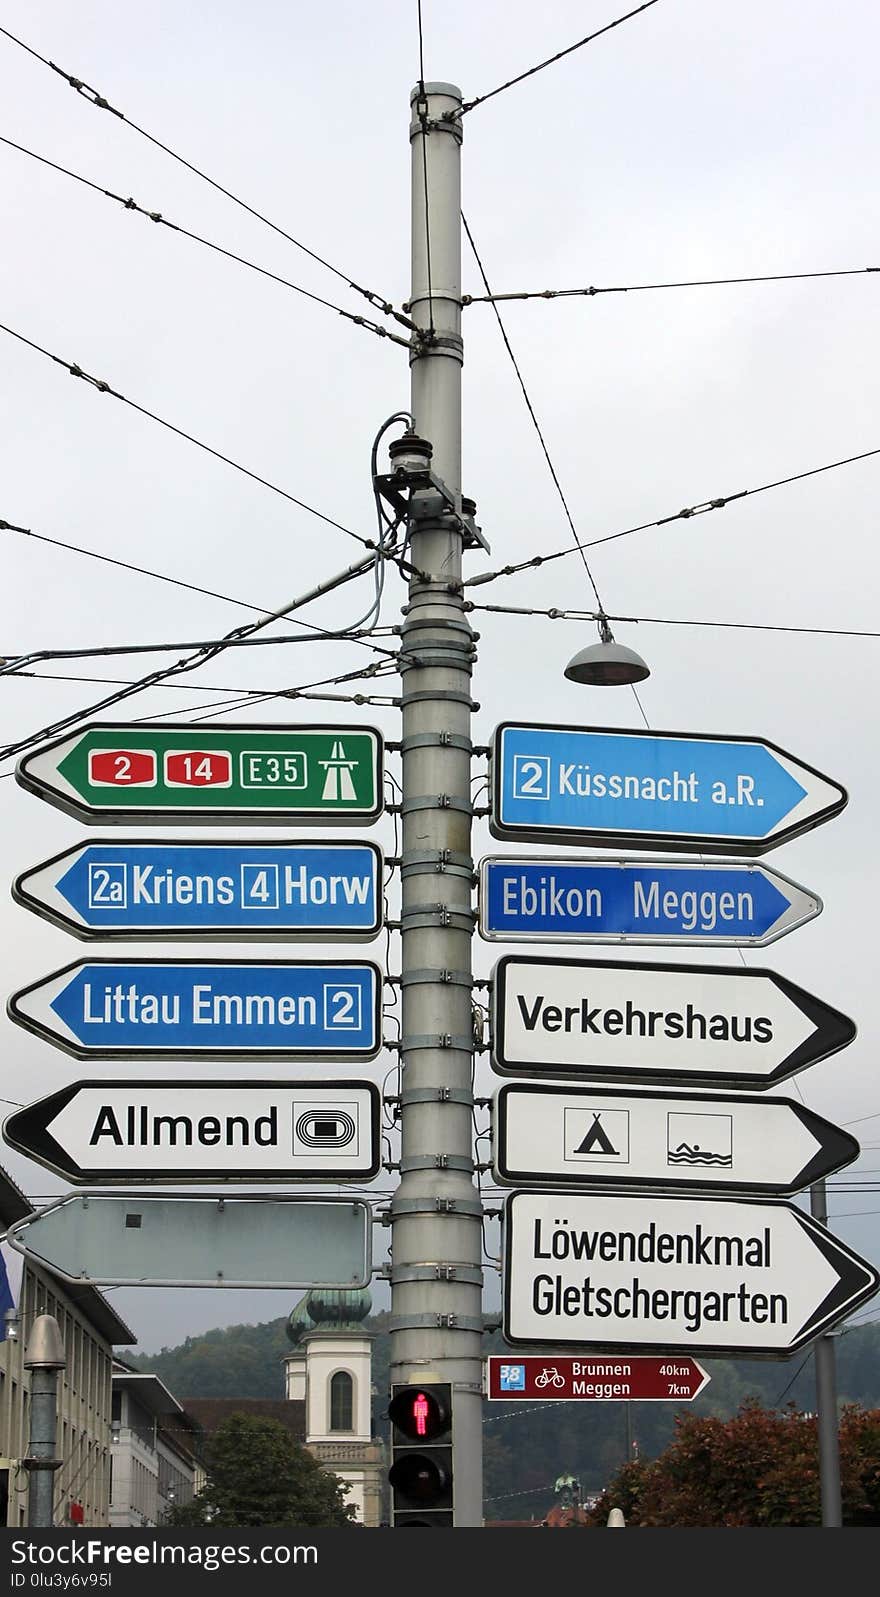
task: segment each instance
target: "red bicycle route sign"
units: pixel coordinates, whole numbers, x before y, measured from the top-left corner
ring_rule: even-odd
[[[691,1401],[703,1391],[711,1377],[697,1361],[689,1356],[633,1356],[585,1354],[579,1357],[488,1356],[486,1394],[489,1400],[630,1401]]]

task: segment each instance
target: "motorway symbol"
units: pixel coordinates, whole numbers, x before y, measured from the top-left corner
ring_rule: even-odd
[[[263,1197],[217,1195],[177,1196],[138,1193],[113,1198],[99,1192],[65,1195],[10,1226],[4,1236],[10,1245],[77,1285],[163,1286],[231,1288],[364,1287],[370,1281],[372,1214],[365,1200],[345,1198]]]
[[[871,1298],[880,1284],[879,1273],[804,1212],[787,1203],[743,1199],[515,1192],[506,1200],[504,1228],[504,1339],[512,1345],[573,1345],[584,1351],[640,1348],[665,1355],[682,1351],[746,1357],[783,1357],[812,1341]]]
[[[362,940],[376,937],[381,926],[381,850],[367,842],[281,842],[269,844],[205,841],[114,841],[99,839],[75,846],[18,876],[12,895],[22,905],[82,939],[261,940]]]
[[[764,946],[820,914],[822,907],[819,897],[766,866],[752,862],[689,862],[660,860],[531,858],[486,858],[480,863],[479,932],[489,941],[726,946]]]
[[[848,802],[844,788],[770,742],[754,738],[513,723],[498,726],[492,747],[490,832],[496,837],[514,841],[563,841],[595,846],[625,846],[708,853],[758,855],[838,814]]]
[[[104,723],[90,725],[22,757],[15,772],[22,787],[89,824],[141,822],[288,824],[304,823],[373,824],[383,810],[381,733],[369,727],[260,725],[234,726],[170,724]]]
[[[529,1085],[509,1082],[495,1094],[493,1121],[493,1156],[496,1179],[509,1185],[572,1186],[582,1191],[601,1188],[794,1194],[853,1161],[860,1152],[858,1141],[801,1104],[787,1099],[749,1096],[673,1095],[668,1092],[603,1091],[592,1087]]]
[[[380,1169],[380,1095],[377,1086],[365,1081],[340,1081],[331,1086],[315,1081],[144,1081],[79,1081],[10,1115],[2,1128],[6,1144],[65,1178],[82,1185],[167,1181],[286,1182],[304,1179],[342,1181],[372,1179]]]
[[[382,973],[374,963],[291,960],[265,962],[96,958],[68,965],[11,996],[7,1010],[12,1020],[76,1057],[102,1056],[109,1059],[220,1057],[375,1057],[381,1046]]]
[[[555,960],[549,957],[508,955],[497,961],[492,978],[492,1063],[500,1074],[572,1075],[597,1080],[693,1085],[731,1089],[765,1089],[847,1046],[857,1034],[853,1021],[782,976],[764,969],[604,960]]]
[[[679,1356],[669,1358],[625,1355],[544,1358],[526,1355],[518,1359],[508,1355],[487,1357],[487,1399],[492,1400],[670,1401],[687,1403],[697,1397],[712,1378],[696,1359]]]

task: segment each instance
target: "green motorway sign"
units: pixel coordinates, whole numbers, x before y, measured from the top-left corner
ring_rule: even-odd
[[[234,820],[253,824],[374,823],[383,810],[381,734],[374,728],[356,726],[216,725],[102,723],[89,726],[24,756],[15,771],[18,782],[29,791],[86,823],[167,822],[228,824]]]

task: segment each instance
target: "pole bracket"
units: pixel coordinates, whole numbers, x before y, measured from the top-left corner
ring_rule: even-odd
[[[404,694],[401,699],[401,705],[405,708],[416,703],[425,702],[439,702],[456,703],[464,706],[472,712],[477,713],[481,707],[479,702],[475,701],[467,694],[456,690],[442,689],[437,689]]]
[[[419,649],[418,658],[407,659],[402,654],[398,656],[398,672],[403,677],[409,671],[433,666],[446,667],[461,671],[469,671],[472,664],[476,659],[476,651],[472,648],[465,651],[451,644],[445,645],[438,640],[429,640],[427,644],[407,645]]]
[[[414,906],[404,912],[396,926],[403,931],[441,927],[472,933],[477,917],[476,911],[468,909],[453,909],[441,903]],[[386,921],[386,925],[392,924]]]
[[[420,1103],[450,1103],[471,1108],[474,1102],[469,1090],[462,1088],[444,1087],[434,1088],[414,1088],[403,1092],[395,1101],[402,1106]],[[414,1046],[422,1046],[421,1041],[417,1041]],[[386,1096],[386,1103],[391,1102]]]
[[[390,1266],[389,1277],[392,1283],[423,1281],[459,1281],[482,1286],[482,1268],[460,1263],[449,1264],[437,1262],[417,1265]]]
[[[474,1050],[473,1037],[444,1033],[436,1034],[409,1034],[398,1039],[395,1050],[403,1054],[419,1050],[456,1050],[471,1054]],[[446,1101],[447,1088],[424,1089],[427,1095],[425,1101]]]
[[[472,855],[445,849],[429,851],[407,851],[401,855],[399,861],[402,878],[424,874],[448,874],[464,876],[473,883],[477,880]]]
[[[423,1314],[403,1316],[391,1316],[386,1324],[387,1329],[393,1331],[411,1329],[452,1329],[472,1331],[482,1334],[484,1327],[482,1317],[455,1314],[423,1313]]]
[[[386,977],[387,981],[397,983],[402,988],[418,985],[433,985],[437,984],[463,986],[470,989],[474,986],[473,978],[469,972],[435,968],[422,968],[402,972],[399,978]]]
[[[418,1214],[429,1215],[447,1215],[459,1218],[473,1218],[482,1221],[484,1212],[483,1203],[479,1199],[438,1197],[430,1198],[400,1198],[396,1196],[392,1199],[390,1222],[393,1226],[396,1219]]]
[[[421,733],[402,738],[393,745],[393,750],[404,754],[418,747],[448,747],[460,749],[469,754],[473,754],[474,748],[471,738],[446,731],[438,733]],[[385,749],[391,749],[392,745],[386,742]]]
[[[441,809],[451,809],[472,817],[474,813],[474,806],[469,799],[464,799],[457,795],[440,794],[436,795],[425,795],[404,799],[398,807],[399,814],[406,815],[417,812],[434,811]]]
[[[444,1153],[414,1155],[400,1161],[399,1168],[403,1175],[416,1170],[453,1170],[472,1175],[475,1168],[473,1160],[468,1156]]]

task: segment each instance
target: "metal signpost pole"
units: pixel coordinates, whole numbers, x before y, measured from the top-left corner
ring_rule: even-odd
[[[828,1335],[817,1338],[814,1351],[817,1398],[817,1414],[822,1522],[823,1528],[842,1528],[842,1509],[836,1379],[836,1355],[833,1339]],[[828,1217],[826,1184],[823,1179],[810,1187],[810,1213],[819,1223],[827,1226]]]
[[[400,665],[403,676],[401,1178],[392,1203],[391,1382],[451,1382],[454,1444],[454,1524],[472,1528],[482,1523],[481,1204],[474,1182],[472,1151],[472,807],[470,795],[473,636],[464,615],[461,588],[463,527],[440,493],[425,489],[413,495],[409,557],[417,573],[411,578]],[[461,395],[460,278],[460,90],[432,82],[412,94],[412,318],[424,332],[412,349],[412,407],[417,435],[433,445],[432,470],[460,504]]]

